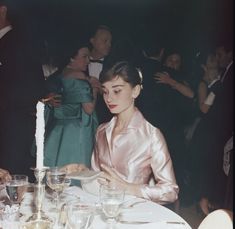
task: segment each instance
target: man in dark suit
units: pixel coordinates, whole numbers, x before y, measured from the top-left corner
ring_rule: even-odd
[[[110,52],[112,39],[112,35],[111,31],[108,27],[103,25],[99,25],[91,36],[90,38],[90,42],[92,46],[91,51],[90,63],[88,66],[88,71],[90,76],[94,76],[98,79],[101,72],[109,66],[107,56],[108,56]],[[99,123],[101,123],[109,121],[112,116],[105,104],[102,97],[101,93],[97,98],[96,111],[98,118]]]
[[[156,40],[153,41],[148,37],[147,41],[145,41],[142,50],[142,54],[138,61],[138,65],[142,73],[143,77],[142,83],[143,89],[136,103],[137,106],[141,111],[146,119],[153,125],[159,128],[161,128],[159,109],[160,103],[162,98],[159,98],[159,90],[156,91],[156,84],[154,78],[154,74],[159,71],[160,71],[161,67],[161,62],[164,51],[164,48],[157,44]]]
[[[29,47],[29,42],[17,30],[12,24],[9,16],[11,12],[11,5],[5,0],[0,0],[0,167],[8,170],[11,174],[15,174],[15,173],[28,175],[31,182],[34,179],[33,174],[29,167],[35,166],[35,158],[32,157],[30,153],[31,146],[34,138],[35,128],[35,121],[36,103],[44,95],[44,80],[41,65],[36,59],[36,53],[31,53],[32,47]]]
[[[222,171],[224,146],[226,142],[233,133],[233,106],[234,102],[233,87],[233,49],[232,42],[224,42],[221,44],[217,45],[216,54],[219,66],[222,70],[222,74],[220,76],[220,80],[217,81],[207,98],[207,102],[209,102],[211,107],[208,112],[199,123],[194,135],[190,152],[191,156],[191,163],[193,174],[192,179],[197,186],[197,193],[200,207],[205,214],[208,214],[210,210],[214,210],[215,207],[223,207],[223,203],[225,195],[225,188],[226,178]],[[212,209],[208,206],[213,206]]]

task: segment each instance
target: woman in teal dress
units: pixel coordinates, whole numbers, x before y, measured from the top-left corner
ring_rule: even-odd
[[[99,88],[99,81],[85,75],[89,61],[89,49],[84,45],[78,49],[77,53],[71,58],[69,63],[65,68],[62,73],[53,79],[55,83],[57,92],[60,92],[62,96],[61,101],[61,105],[57,107],[51,107],[47,105],[45,112],[50,117],[47,117],[48,121],[46,127],[44,154],[44,166],[62,166],[69,163],[79,162],[90,166],[91,156],[95,134],[98,122],[95,112],[96,99]]]

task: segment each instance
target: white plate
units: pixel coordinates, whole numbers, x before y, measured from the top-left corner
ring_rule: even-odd
[[[76,172],[68,174],[67,173],[67,177],[71,179],[82,180],[94,179],[99,176],[101,172],[100,171],[86,170],[87,171]]]
[[[88,180],[82,180],[81,183],[82,189],[86,192],[96,196],[99,196],[100,185],[97,180],[98,179],[92,179]]]

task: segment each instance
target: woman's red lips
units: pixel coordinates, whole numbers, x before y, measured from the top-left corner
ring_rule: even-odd
[[[112,109],[116,107],[118,105],[109,105],[109,108]]]

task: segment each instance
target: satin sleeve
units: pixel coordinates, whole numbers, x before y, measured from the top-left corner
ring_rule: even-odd
[[[96,146],[95,146],[92,154],[91,161],[91,169],[95,171],[100,171],[100,167],[98,161],[98,156],[96,152]]]
[[[155,183],[154,185],[143,185],[141,188],[141,192],[144,198],[151,200],[158,203],[163,204],[176,201],[178,197],[179,188],[176,182],[172,163],[171,159],[166,142],[163,136],[159,130],[155,129],[152,134],[151,145],[150,144],[151,156],[151,167],[153,172]]]

